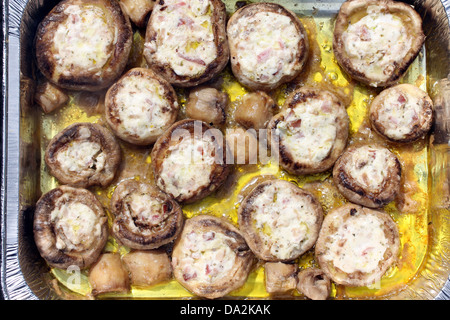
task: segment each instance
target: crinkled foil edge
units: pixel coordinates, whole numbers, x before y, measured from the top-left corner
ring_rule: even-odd
[[[33,253],[24,252],[19,244],[19,240],[30,235],[24,235],[28,230],[22,230],[23,220],[31,217],[30,208],[20,206],[19,189],[20,129],[18,125],[20,117],[20,109],[19,102],[22,98],[21,91],[22,87],[20,62],[22,17],[29,1],[25,0],[2,0],[3,9],[2,14],[2,29],[4,37],[2,43],[2,116],[1,120],[2,144],[1,198],[1,269],[1,283],[3,298],[9,300],[22,300],[55,299],[59,298],[49,289],[42,285],[42,279],[39,275],[42,266],[37,257],[32,257],[30,262],[20,258]],[[448,278],[442,289],[430,290],[426,292],[413,292],[408,288],[399,297],[423,299],[450,300],[450,282]],[[434,267],[425,266],[418,276],[432,281],[433,275],[427,274]],[[450,18],[450,0],[441,0],[447,17],[447,28]],[[41,5],[45,0],[35,0],[36,5]],[[444,106],[450,110],[449,101],[444,101]],[[431,263],[438,261],[431,257]]]

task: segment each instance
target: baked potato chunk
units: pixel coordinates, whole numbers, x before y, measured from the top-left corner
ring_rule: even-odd
[[[342,153],[347,143],[349,122],[348,116],[344,105],[332,92],[313,88],[303,87],[292,92],[285,102],[283,110],[272,118],[267,126],[273,152],[278,152],[278,159],[282,168],[292,174],[301,175],[322,172],[331,168],[337,159]]]
[[[379,281],[386,271],[397,261],[400,244],[398,227],[389,215],[383,211],[367,208],[354,204],[347,204],[331,211],[326,215],[315,247],[316,260],[325,274],[335,283],[347,286],[367,286]]]
[[[130,143],[138,145],[148,145],[154,143],[159,136],[169,127],[174,123],[177,117],[179,107],[176,93],[171,85],[161,76],[149,69],[141,68],[132,68],[108,89],[105,99],[105,118],[109,126],[118,137]]]
[[[156,142],[151,153],[153,171],[156,183],[159,188],[180,203],[190,203],[206,197],[221,186],[230,172],[230,168],[226,161],[228,150],[226,142],[222,134],[218,129],[214,129],[204,122],[198,120],[186,119],[174,123]]]
[[[54,136],[49,143],[45,152],[45,161],[49,170],[50,174],[57,178],[61,183],[77,187],[87,187],[97,185],[105,187],[112,182],[119,167],[121,159],[121,149],[114,136],[105,128],[99,124],[91,123],[75,123],[70,125]]]
[[[128,272],[123,263],[120,254],[116,253],[104,253],[94,265],[92,265],[89,271],[89,282],[92,288],[92,295],[96,295],[113,292],[127,292],[130,288],[130,281]]]
[[[226,121],[226,111],[229,100],[227,93],[219,91],[218,89],[212,87],[200,86],[190,91],[186,106],[186,116],[189,118],[203,121],[211,125],[218,126],[224,125]]]
[[[233,73],[240,83],[254,90],[262,90],[267,91],[272,90],[284,83],[292,80],[302,71],[308,56],[309,42],[305,29],[296,15],[280,5],[273,3],[254,3],[242,7],[231,16],[227,25],[227,33],[230,52],[230,60]]]
[[[172,258],[173,273],[176,280],[188,290],[196,295],[210,299],[219,298],[225,296],[232,291],[241,287],[246,281],[249,273],[252,269],[256,260],[240,232],[235,226],[223,218],[206,215],[199,215],[187,220],[184,228],[173,249]]]
[[[399,1],[383,0],[347,0],[341,7],[335,25],[333,47],[336,59],[345,72],[354,79],[370,86],[379,87],[388,87],[398,82],[405,73],[420,51],[425,39],[422,29],[422,20],[418,13],[409,5]]]
[[[265,280],[265,287],[267,292],[274,295],[283,294],[287,294],[291,292],[296,289],[297,283],[297,279],[298,265],[294,263],[289,264],[280,262],[267,262],[264,264]]]
[[[234,115],[235,121],[246,128],[252,128],[256,130],[267,128],[266,127],[269,121],[272,118],[277,105],[271,97],[266,93],[262,91],[258,91],[254,92],[251,92],[244,95],[240,103],[236,107]]]
[[[225,5],[219,0],[161,0],[155,4],[146,29],[144,55],[150,67],[162,75],[173,85],[181,87],[192,87],[210,80],[223,70],[229,59],[229,52],[225,29],[226,17]]]
[[[144,287],[148,287],[170,280],[172,275],[171,261],[168,255],[165,251],[159,249],[157,250],[139,251],[135,251],[125,254],[122,258],[123,263],[130,274],[130,278],[132,286]]]
[[[413,142],[427,134],[431,127],[433,119],[433,102],[426,92],[415,86],[410,84],[400,84],[384,90],[380,94],[375,97],[370,106],[369,117],[372,126],[380,135],[393,142],[404,143]]]
[[[125,68],[131,48],[132,40],[132,29],[128,17],[124,15],[119,4],[116,0],[65,0],[56,5],[38,26],[35,41],[37,64],[43,75],[57,86],[68,89],[77,90],[96,91],[108,87],[118,78]]]
[[[183,225],[183,213],[180,207],[175,201],[155,187],[149,184],[130,179],[122,182],[117,186],[111,198],[111,211],[115,217],[112,227],[113,234],[119,242],[133,249],[137,249],[144,250],[157,248],[174,240],[179,234]]]
[[[265,181],[257,185],[243,200],[238,210],[238,217],[239,227],[248,244],[257,257],[265,261],[280,262],[292,261],[311,249],[317,238],[323,219],[323,211],[319,202],[313,195],[290,182],[283,180],[274,179]]]
[[[390,151],[384,147],[376,145],[362,145],[360,146],[352,146],[347,149],[338,160],[333,169],[333,180],[339,191],[350,201],[367,207],[376,208],[381,207],[394,200],[400,189],[401,173],[401,165],[397,157]]]
[[[51,190],[40,197],[36,205],[33,227],[35,242],[40,254],[50,266],[65,269],[73,265],[83,269],[88,267],[97,260],[108,238],[107,216],[102,206],[93,193],[83,188],[75,188],[64,185]]]

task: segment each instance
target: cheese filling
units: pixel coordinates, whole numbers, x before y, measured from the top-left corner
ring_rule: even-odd
[[[68,17],[63,23],[59,24],[55,32],[53,40],[53,45],[55,52],[54,56],[56,63],[57,74],[70,75],[73,69],[79,68],[89,72],[95,72],[101,69],[107,63],[111,56],[112,52],[111,48],[117,40],[117,31],[113,32],[107,22],[106,14],[100,7],[92,5],[71,5],[66,8],[64,12]]]
[[[270,249],[271,254],[281,259],[289,259],[296,255],[296,252],[301,252],[303,243],[309,240],[311,236],[312,229],[317,220],[317,216],[309,201],[283,185],[272,184],[264,189],[264,192],[257,196],[253,202],[254,210],[253,217],[254,225],[263,241]]]
[[[356,213],[344,222],[340,220],[333,225],[337,229],[334,234],[330,235],[327,240],[328,249],[323,256],[326,261],[332,261],[334,266],[344,272],[349,273],[358,272],[369,273],[375,271],[378,267],[380,261],[384,260],[384,255],[389,244],[383,229],[383,222],[379,220],[376,216],[369,214],[364,215]]]
[[[280,138],[280,143],[286,147],[296,161],[304,163],[318,163],[325,159],[330,153],[336,139],[337,131],[337,117],[332,111],[331,102],[318,99],[310,99],[305,102],[297,104],[295,107],[287,110],[284,120],[278,123],[275,131]]]
[[[157,34],[157,38],[146,43],[144,50],[151,55],[153,60],[154,59],[162,64],[169,64],[172,70],[179,76],[196,76],[204,72],[207,66],[217,58],[217,49],[215,43],[215,37],[212,22],[213,4],[208,0],[165,0],[157,3],[153,9],[152,14],[151,23]]]
[[[408,32],[407,28],[400,17],[388,12],[382,12],[378,6],[369,6],[367,10],[367,15],[362,18],[354,24],[350,24],[345,32],[343,32],[342,37],[346,52],[355,61],[353,64],[356,69],[361,72],[372,78],[381,79],[388,79],[394,71],[396,63],[401,62],[408,52],[411,46],[412,39]]]
[[[69,201],[64,203],[65,199],[59,199],[55,208],[51,213],[51,220],[55,227],[54,227],[56,235],[56,247],[60,250],[72,251],[73,250],[81,251],[90,248],[95,241],[101,234],[101,224],[99,218],[91,208],[84,204],[79,202]]]
[[[205,137],[201,139],[192,138],[192,136],[184,138],[182,141],[172,146],[168,150],[169,154],[164,160],[161,167],[160,178],[156,181],[159,187],[176,198],[177,196],[189,197],[199,189],[207,187],[210,183],[210,178],[215,161],[215,146],[212,140]]]
[[[234,24],[229,29],[229,39],[233,42],[237,52],[234,63],[238,63],[243,75],[249,79],[260,82],[269,83],[277,83],[283,76],[294,74],[296,70],[295,66],[299,48],[299,43],[303,36],[297,29],[295,25],[288,16],[271,12],[259,12],[251,16],[242,17]]]
[[[167,216],[163,202],[157,198],[145,193],[140,193],[136,192],[129,195],[125,200],[125,207],[128,212],[129,217],[129,225],[133,228],[131,229],[139,230],[139,232],[145,233],[147,229],[142,229],[142,227],[147,227],[156,226],[162,223]],[[152,232],[149,229],[148,232]]]
[[[100,171],[104,168],[106,161],[105,155],[102,150],[101,146],[97,142],[82,140],[77,140],[71,142],[56,152],[56,159],[62,170],[80,175],[88,174],[94,171]]]
[[[135,136],[144,139],[156,135],[162,134],[164,130],[170,124],[172,107],[169,101],[165,97],[165,91],[163,86],[155,79],[143,79],[137,76],[129,76],[122,79],[120,88],[114,98],[117,109],[117,114],[120,120],[120,128],[126,135]]]
[[[183,279],[186,281],[193,281],[213,284],[217,281],[229,275],[236,261],[236,253],[230,248],[229,244],[237,242],[234,238],[229,237],[222,233],[213,231],[201,232],[191,231],[184,239],[184,245],[182,249],[184,256],[179,262],[180,268],[183,273]]]
[[[353,179],[362,187],[368,189],[376,191],[382,190],[387,180],[389,170],[395,165],[395,161],[391,153],[386,149],[376,149],[369,146],[363,146],[352,152],[351,158],[345,165],[346,172],[350,174]]]
[[[412,132],[416,124],[420,123],[421,110],[423,107],[423,101],[412,95],[408,95],[399,90],[393,90],[385,98],[378,111],[378,121],[385,129],[384,133],[389,137],[396,139],[403,139]]]

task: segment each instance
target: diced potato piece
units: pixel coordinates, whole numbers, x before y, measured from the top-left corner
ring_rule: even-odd
[[[45,113],[49,113],[61,107],[66,104],[69,99],[68,95],[59,88],[47,81],[39,83],[36,89],[35,97],[35,101],[40,105]]]
[[[268,122],[272,118],[274,109],[275,109],[276,105],[273,99],[265,93],[261,91],[248,93],[243,96],[241,103],[237,105],[235,112],[235,120],[241,125],[247,128],[261,129],[266,127]]]
[[[225,123],[226,119],[226,109],[228,102],[228,95],[212,87],[199,87],[194,89],[190,92],[186,106],[186,114],[189,118],[201,120],[211,125],[220,125]]]
[[[129,289],[129,276],[127,271],[122,262],[120,255],[115,253],[106,253],[101,255],[99,259],[89,270],[89,281],[91,285],[93,294],[96,295],[103,293],[114,292],[127,292]]]
[[[297,283],[297,274],[298,268],[297,264],[288,264],[280,262],[265,262],[265,284],[267,292],[273,294],[280,294],[287,293],[292,290],[296,289]]]
[[[159,250],[153,250],[149,251],[135,251],[127,254],[123,257],[123,261],[131,276],[131,283],[136,286],[150,286],[169,280],[172,274],[170,260],[166,252]]]
[[[119,0],[123,11],[128,15],[132,22],[136,24],[137,26],[141,28],[145,27],[146,22],[146,18],[148,14],[153,8],[154,4],[156,0]]]

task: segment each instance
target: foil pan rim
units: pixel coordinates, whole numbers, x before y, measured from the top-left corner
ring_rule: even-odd
[[[0,268],[1,276],[1,287],[3,298],[7,300],[35,300],[39,299],[29,286],[21,269],[19,257],[19,231],[17,215],[19,211],[19,169],[17,165],[17,159],[19,159],[19,130],[17,124],[19,120],[20,111],[16,103],[14,109],[14,101],[19,101],[20,93],[19,85],[20,55],[16,54],[12,56],[10,52],[20,53],[20,31],[21,19],[28,1],[24,0],[2,0],[2,30],[3,34],[2,49],[2,64],[3,68],[1,81],[2,97],[2,120],[1,124],[2,128],[2,168],[0,180],[1,184],[0,204],[1,208],[0,224],[1,262]],[[450,300],[450,275],[444,286],[436,296],[434,300]],[[440,0],[445,10],[450,28],[450,0]],[[16,213],[8,216],[7,211]],[[17,84],[12,86],[8,84]]]

